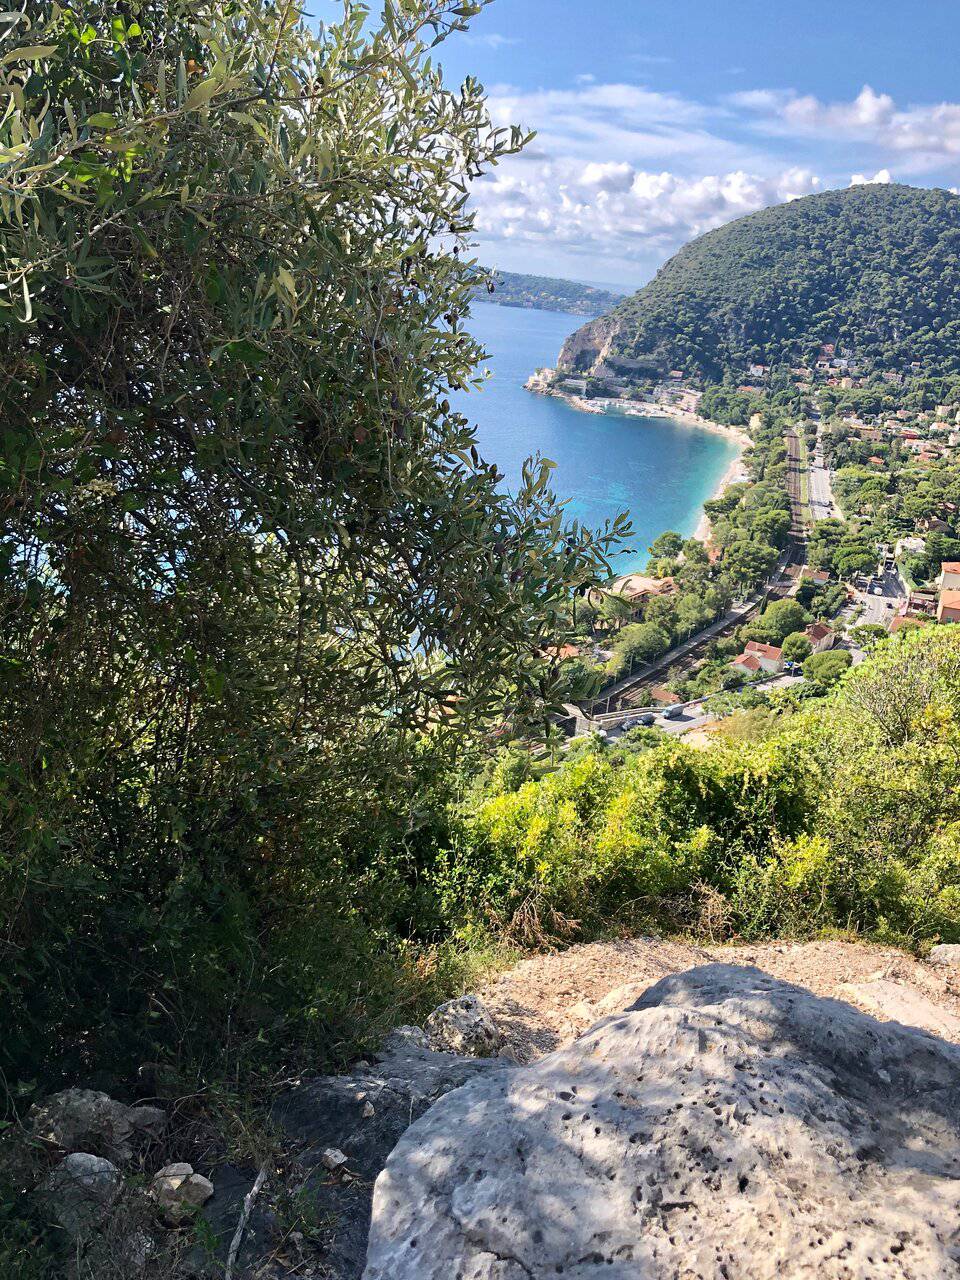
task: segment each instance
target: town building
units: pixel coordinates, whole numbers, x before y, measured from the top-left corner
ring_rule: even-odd
[[[836,634],[829,626],[821,622],[815,622],[806,627],[804,633],[810,642],[813,652],[818,653],[831,648],[835,644]]]
[[[960,590],[956,589],[941,590],[938,600],[936,617],[939,623],[955,623],[960,622]]]
[[[768,673],[777,673],[783,670],[783,663],[782,650],[778,647],[750,640],[745,646],[743,653],[734,659],[732,664],[747,672],[754,673],[761,671]]]

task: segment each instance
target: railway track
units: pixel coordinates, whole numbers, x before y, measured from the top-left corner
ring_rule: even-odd
[[[669,654],[652,669],[647,669],[615,694],[597,699],[591,709],[602,707],[607,711],[625,710],[644,705],[650,684],[660,681],[669,673],[670,677],[686,675],[704,658],[709,647],[730,634],[773,600],[785,597],[793,592],[806,561],[807,524],[803,496],[802,476],[804,465],[803,447],[797,429],[791,428],[784,433],[788,464],[786,487],[791,506],[791,528],[778,573],[754,606],[719,629],[711,631],[676,658],[671,659]]]

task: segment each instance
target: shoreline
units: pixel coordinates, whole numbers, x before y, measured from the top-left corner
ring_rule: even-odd
[[[715,422],[690,411],[649,402],[608,398],[589,400],[584,397],[550,388],[542,383],[535,374],[525,385],[525,389],[535,393],[549,395],[562,400],[576,410],[596,415],[605,415],[611,412],[628,417],[659,417],[724,436],[735,444],[738,451],[725,470],[716,488],[705,501],[717,500],[734,484],[748,479],[743,462],[743,452],[754,444],[745,428]],[[711,525],[706,512],[702,511],[692,537],[710,548]]]

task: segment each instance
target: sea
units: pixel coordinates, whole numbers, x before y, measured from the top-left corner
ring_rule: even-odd
[[[621,413],[590,414],[575,409],[559,399],[526,392],[523,384],[536,368],[554,365],[563,340],[584,321],[567,313],[506,307],[479,302],[473,304],[469,329],[485,348],[490,376],[480,390],[458,394],[456,404],[476,425],[480,453],[504,473],[504,487],[515,492],[525,458],[539,453],[557,464],[551,479],[552,488],[565,500],[568,515],[596,528],[625,510],[634,524],[630,542],[610,562],[616,574],[644,567],[651,541],[668,529],[690,537],[699,523],[705,501],[712,496],[738,450],[725,436],[664,417],[629,416]]]

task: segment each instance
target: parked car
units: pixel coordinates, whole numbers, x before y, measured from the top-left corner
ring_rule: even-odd
[[[637,717],[632,717],[622,722],[621,727],[624,732],[629,731],[639,726],[643,721]]]
[[[639,717],[639,723],[646,728],[655,724],[655,715],[651,713],[645,713]]]
[[[679,705],[666,707],[662,713],[662,714],[665,719],[673,720],[679,718],[683,712],[683,707]]]

